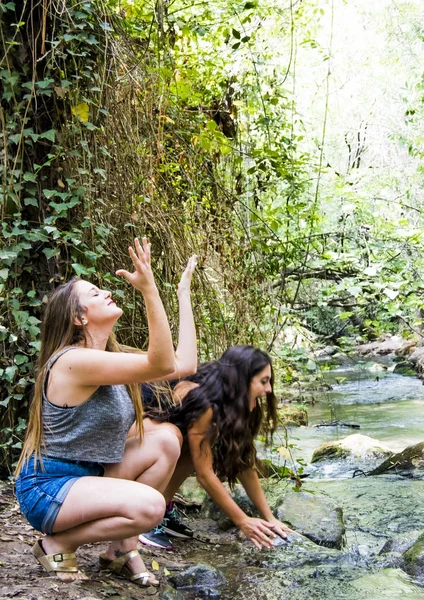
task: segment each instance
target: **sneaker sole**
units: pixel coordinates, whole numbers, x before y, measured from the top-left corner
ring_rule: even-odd
[[[169,550],[173,550],[174,548],[172,545],[168,546],[164,546],[154,542],[146,538],[141,534],[138,539],[143,544],[147,546],[155,547],[161,549]]]
[[[175,531],[164,526],[163,527],[164,531],[170,536],[182,539],[192,539],[193,535],[188,535],[175,532]]]

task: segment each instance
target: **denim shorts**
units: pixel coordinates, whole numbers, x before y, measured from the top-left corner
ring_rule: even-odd
[[[104,468],[102,464],[82,461],[67,461],[62,459],[42,457],[42,465],[39,459],[35,462],[33,455],[23,466],[16,480],[16,495],[22,512],[32,526],[39,531],[51,535],[54,523],[60,508],[73,484],[81,477],[88,476],[103,476]]]

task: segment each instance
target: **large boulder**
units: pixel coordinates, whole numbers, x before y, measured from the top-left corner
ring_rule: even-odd
[[[413,576],[422,578],[424,575],[424,533],[422,533],[414,544],[403,554],[404,564],[404,570]]]
[[[356,352],[361,355],[370,357],[371,356],[383,356],[393,354],[401,349],[405,343],[404,337],[394,335],[396,336],[388,336],[382,340],[362,344],[356,347]]]
[[[390,449],[381,444],[379,440],[359,434],[353,434],[341,440],[337,441],[322,443],[314,452],[311,461],[312,463],[326,460],[343,459],[350,457],[359,458],[386,458],[393,455]]]
[[[314,494],[302,491],[298,492],[291,491],[278,500],[274,509],[274,513],[278,519],[286,523],[298,532],[317,544],[325,547],[341,549],[344,543],[344,538],[345,528],[343,520],[343,513],[341,508],[336,506],[329,497],[321,494]]]
[[[424,471],[424,442],[408,447],[401,452],[393,455],[369,473],[369,475],[378,475],[387,473],[408,476],[420,475],[421,476]]]

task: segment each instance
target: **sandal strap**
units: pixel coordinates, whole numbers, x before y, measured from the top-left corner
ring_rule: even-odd
[[[129,579],[133,582],[140,579],[143,579],[143,585],[146,585],[148,582],[151,575],[148,571],[144,572],[138,573],[134,575]]]
[[[110,570],[116,573],[120,573],[123,568],[129,560],[139,555],[138,550],[131,550],[110,562],[107,567]]]
[[[78,573],[78,567],[75,553],[71,553],[67,554],[58,553],[49,555],[39,556],[37,558],[41,565],[49,572],[71,572]]]

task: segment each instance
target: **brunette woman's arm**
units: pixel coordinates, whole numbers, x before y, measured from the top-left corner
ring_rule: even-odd
[[[213,455],[208,436],[212,423],[213,409],[209,408],[190,428],[187,435],[191,456],[196,473],[196,478],[212,499],[245,535],[259,549],[272,547],[274,525],[264,519],[253,518],[246,515],[230,496],[213,470]]]
[[[238,477],[249,497],[267,522],[275,526],[272,531],[284,538],[287,537],[285,532],[293,532],[288,526],[281,522],[273,515],[261,486],[257,471],[253,469],[247,469],[238,475]]]
[[[192,255],[189,260],[186,268],[181,277],[177,292],[179,307],[179,332],[178,343],[175,355],[175,370],[164,378],[161,379],[169,381],[182,378],[196,373],[197,367],[197,339],[191,300],[191,282],[193,273],[197,263],[197,255]]]

